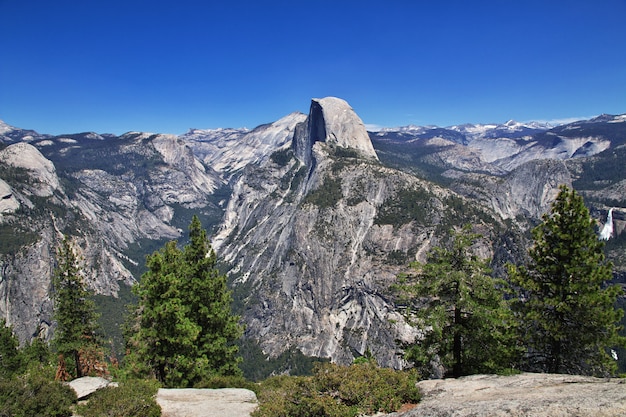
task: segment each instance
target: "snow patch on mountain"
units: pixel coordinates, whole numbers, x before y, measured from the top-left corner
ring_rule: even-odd
[[[552,126],[547,123],[534,122],[524,123],[510,120],[503,124],[467,124],[448,127],[448,129],[465,134],[470,141],[474,139],[483,138],[529,138],[532,134],[550,129]]]
[[[499,126],[496,124],[464,124],[462,125],[457,125],[448,127],[448,129],[462,133],[466,135],[471,138],[484,137],[485,133],[494,130]]]

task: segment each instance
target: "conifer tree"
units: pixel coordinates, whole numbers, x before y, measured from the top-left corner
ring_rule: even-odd
[[[471,251],[471,247],[480,236],[472,233],[468,224],[459,232],[453,232],[450,245],[433,248],[428,255],[426,263],[412,263],[414,273],[400,276],[399,283],[396,287],[400,295],[400,299],[409,309],[409,316],[416,316],[423,329],[424,338],[406,347],[406,359],[412,361],[426,374],[432,374],[432,363],[437,360],[444,366],[445,374],[456,377],[469,374],[495,372],[510,368],[516,363],[516,349],[513,340],[514,334],[514,321],[504,299],[504,282],[490,276],[488,261],[480,259]]]
[[[0,321],[0,379],[5,378],[9,378],[20,371],[24,363],[22,352],[18,349],[19,345],[18,341],[14,334],[11,326],[7,326],[4,317]]]
[[[525,366],[527,370],[556,373],[604,375],[615,373],[616,365],[609,352],[610,347],[624,346],[626,339],[618,335],[620,320],[624,311],[615,308],[616,299],[621,292],[620,286],[607,284],[612,278],[612,264],[606,261],[603,252],[603,244],[595,233],[594,224],[581,196],[574,190],[563,185],[549,213],[543,216],[543,222],[532,231],[534,245],[529,251],[530,261],[527,266],[517,267],[510,266],[509,273],[512,284],[520,289],[521,296],[513,306],[520,320],[523,340],[528,350]]]
[[[129,353],[128,358],[136,373],[149,372],[167,386],[176,387],[192,386],[203,379],[218,375],[240,375],[237,345],[233,342],[243,334],[238,317],[231,314],[231,293],[227,286],[226,277],[219,273],[216,265],[217,259],[198,218],[194,216],[189,228],[189,242],[181,251],[174,240],[169,242],[160,250],[148,257],[147,262],[148,271],[143,275],[140,283],[132,289],[140,299],[133,328],[131,324],[128,340]]]
[[[69,239],[65,236],[57,252],[57,266],[54,273],[53,280],[54,308],[53,319],[57,322],[57,327],[54,333],[53,342],[56,349],[62,356],[61,360],[68,359],[74,361],[70,365],[74,370],[73,374],[77,377],[83,376],[81,364],[81,353],[85,351],[94,351],[100,349],[96,333],[98,329],[98,317],[93,299],[84,282],[82,268],[78,257]]]

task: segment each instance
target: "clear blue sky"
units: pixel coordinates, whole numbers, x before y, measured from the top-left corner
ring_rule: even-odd
[[[367,124],[389,126],[434,124],[444,126],[468,122],[491,122],[547,120],[626,112],[626,0],[516,1],[403,1],[333,0],[301,1],[79,0],[0,0],[0,119],[12,125],[55,134],[88,131],[120,133],[132,130],[181,134],[189,128],[252,127],[276,120],[293,111],[307,112],[311,97],[337,96],[346,99]]]

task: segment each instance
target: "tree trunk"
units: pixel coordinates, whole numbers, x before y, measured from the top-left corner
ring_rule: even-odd
[[[76,369],[76,377],[79,378],[83,376],[82,368],[81,365],[80,354],[78,350],[74,350],[73,354],[74,356],[75,363]]]
[[[550,373],[559,373],[561,366],[561,342],[556,341],[552,343],[551,350],[551,354],[550,363],[548,371]]]
[[[462,375],[462,343],[460,331],[458,330],[461,320],[461,312],[459,308],[454,307],[454,318],[455,328],[453,344],[453,356],[454,360],[453,369],[453,377],[457,378]]]

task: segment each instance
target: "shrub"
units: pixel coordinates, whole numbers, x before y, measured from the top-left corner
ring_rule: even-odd
[[[157,403],[155,397],[159,387],[157,381],[139,380],[129,380],[120,384],[119,387],[108,387],[96,392],[86,404],[82,404],[77,407],[77,413],[83,417],[130,417],[134,416],[151,417],[159,417],[161,414],[161,408]]]
[[[259,394],[260,407],[253,413],[254,417],[278,416],[303,417],[323,416],[334,417],[349,417],[380,412],[390,413],[397,410],[405,403],[416,403],[421,398],[416,386],[417,376],[415,372],[396,371],[379,367],[371,360],[347,367],[331,364],[318,364],[313,377],[291,377],[283,376],[270,378],[262,383]]]
[[[270,378],[262,383],[259,395],[260,406],[253,412],[252,417],[312,417],[316,416],[351,417],[357,415],[357,411],[339,402],[331,396],[325,395],[316,389],[313,377],[302,377],[278,376]]]
[[[76,394],[70,387],[52,379],[38,369],[33,369],[26,374],[15,378],[0,380],[0,416],[23,417],[43,416],[50,417],[70,417],[72,413],[70,407],[76,400]]]

